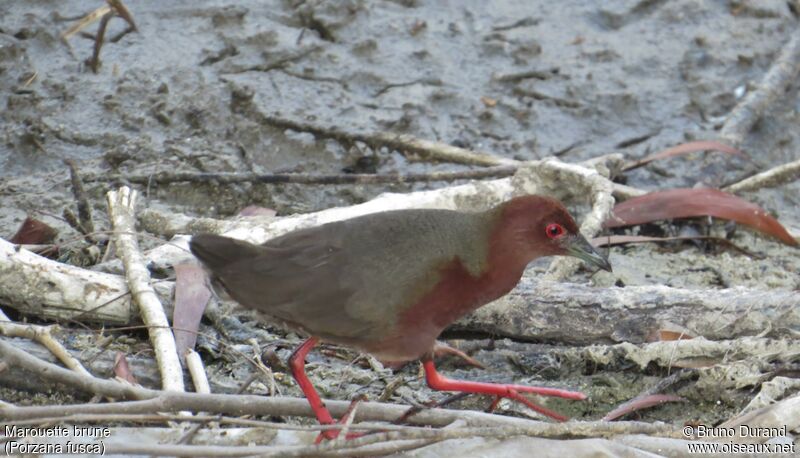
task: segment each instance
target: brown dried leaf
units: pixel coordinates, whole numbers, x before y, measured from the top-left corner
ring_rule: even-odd
[[[33,245],[42,245],[49,244],[53,242],[58,232],[53,228],[45,223],[29,216],[23,222],[16,233],[9,241],[14,244]]]
[[[175,305],[173,315],[173,323],[176,346],[179,357],[183,362],[185,351],[194,348],[201,319],[206,306],[211,296],[211,292],[205,284],[205,272],[198,264],[179,264],[174,266],[176,274],[175,299]]]
[[[622,170],[627,171],[643,166],[653,161],[700,151],[705,151],[709,150],[722,152],[747,158],[746,154],[735,148],[716,141],[694,141],[675,146],[653,154],[639,160],[626,164]]]
[[[687,329],[681,326],[667,322],[665,323],[661,323],[659,328],[650,332],[646,338],[647,342],[686,340],[693,339],[694,335]]]
[[[691,189],[680,188],[654,192],[630,199],[615,206],[612,217],[605,221],[604,227],[611,228],[642,224],[667,219],[709,216],[735,221],[763,233],[773,236],[787,245],[798,246],[797,242],[779,222],[759,206],[736,196],[716,189],[706,188]]]
[[[137,385],[138,383],[136,379],[133,374],[126,357],[124,353],[118,351],[115,356],[115,359],[113,369],[115,376],[120,379],[128,382],[132,384]]]
[[[653,394],[635,398],[622,404],[610,412],[601,419],[604,421],[611,421],[633,412],[643,409],[659,405],[668,402],[682,402],[686,400],[681,397],[673,395]]]

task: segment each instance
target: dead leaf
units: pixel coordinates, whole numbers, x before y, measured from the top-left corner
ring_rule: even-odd
[[[718,151],[746,158],[749,156],[735,148],[716,141],[694,141],[692,142],[684,143],[664,150],[641,159],[627,164],[623,167],[622,171],[628,171],[645,165],[653,161],[671,157],[678,156],[701,151]]]
[[[693,339],[695,336],[685,327],[669,322],[662,322],[658,324],[658,328],[653,330],[646,338],[646,342],[671,341]]]
[[[673,395],[656,394],[652,394],[635,398],[618,406],[601,419],[604,421],[611,421],[633,412],[643,409],[659,405],[668,402],[682,402],[686,400],[681,397]]]
[[[614,207],[612,217],[605,221],[604,227],[611,228],[649,223],[660,220],[709,216],[735,221],[765,234],[773,236],[787,245],[797,246],[797,242],[779,222],[759,206],[736,196],[716,189],[706,188],[689,189],[685,187],[650,193],[624,201]]]
[[[206,306],[211,296],[211,292],[206,285],[204,269],[196,264],[179,264],[174,266],[176,274],[175,301],[173,316],[173,323],[176,346],[179,357],[183,361],[186,350],[194,348],[201,319]]]
[[[28,216],[23,222],[16,233],[9,241],[14,244],[33,245],[38,245],[51,244],[57,235],[57,231],[53,228],[45,223],[32,217]]]
[[[126,357],[124,353],[117,351],[115,355],[115,359],[113,369],[115,375],[118,379],[124,380],[134,385],[139,385],[133,374]]]

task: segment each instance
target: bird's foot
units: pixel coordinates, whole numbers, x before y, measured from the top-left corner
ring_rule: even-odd
[[[318,444],[325,440],[334,440],[338,438],[342,431],[346,431],[354,416],[358,403],[367,399],[363,394],[353,399],[342,417],[334,424],[343,425],[343,429],[328,429],[321,432],[320,433],[315,440],[314,444]],[[348,440],[364,436],[366,434],[361,432],[357,433],[345,432],[345,440]]]
[[[359,401],[363,400],[363,397],[359,397],[353,400],[342,418],[337,423],[333,418],[311,382],[308,378],[305,372],[305,357],[318,342],[318,338],[312,337],[305,341],[293,351],[289,359],[289,366],[296,381],[305,395],[318,421],[322,425],[326,425],[343,424],[343,429],[347,429]],[[337,438],[340,434],[341,429],[337,428],[335,429],[327,429],[321,432],[315,440],[315,444],[319,443],[324,439],[332,440]],[[346,433],[345,439],[350,439],[362,436],[364,433]]]
[[[551,410],[535,404],[520,393],[530,393],[576,400],[583,400],[587,398],[583,393],[545,387],[539,387],[511,384],[498,384],[456,380],[447,378],[438,373],[432,359],[423,361],[427,384],[433,389],[444,391],[456,391],[479,394],[486,394],[496,396],[490,408],[495,409],[501,398],[507,398],[518,402],[535,411],[559,421],[566,421],[567,418]]]

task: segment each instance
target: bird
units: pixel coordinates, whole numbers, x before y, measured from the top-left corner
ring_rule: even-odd
[[[260,245],[215,234],[197,234],[190,240],[190,250],[210,273],[212,281],[243,307],[256,310],[275,323],[309,336],[288,357],[291,372],[310,404],[320,424],[332,426],[335,422],[304,370],[306,356],[320,341],[350,347],[372,355],[382,362],[422,361],[428,387],[437,390],[494,395],[496,404],[502,398],[510,398],[560,422],[567,418],[530,401],[522,392],[578,400],[587,398],[583,393],[553,388],[465,381],[446,378],[435,369],[434,356],[441,344],[436,340],[444,329],[456,320],[513,290],[528,264],[539,257],[564,255],[573,256],[597,267],[611,272],[611,263],[582,236],[574,219],[559,200],[541,195],[517,196],[481,212],[438,209],[407,209],[378,212],[298,230],[273,238]],[[328,429],[322,433],[328,440],[337,437],[339,429]]]

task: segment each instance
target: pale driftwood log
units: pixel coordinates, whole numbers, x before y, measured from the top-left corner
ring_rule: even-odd
[[[129,324],[137,313],[135,306],[131,303],[126,281],[121,276],[93,271],[57,262],[16,247],[4,240],[0,239],[0,300],[5,305],[27,314],[58,321],[69,320],[100,322],[117,325]],[[154,286],[162,300],[171,296],[173,283],[155,283]]]
[[[139,310],[148,332],[162,378],[163,389],[170,391],[184,391],[183,373],[178,356],[174,336],[162,304],[150,283],[151,278],[138,247],[135,235],[135,211],[137,191],[122,186],[118,191],[108,191],[107,196],[110,220],[114,231],[113,236],[117,252],[124,263],[126,279],[134,301],[139,305]]]
[[[594,288],[581,285],[538,281],[525,275],[517,288],[502,298],[479,309],[455,324],[456,329],[493,333],[497,335],[526,340],[533,338],[581,345],[603,342],[644,342],[649,332],[660,329],[661,323],[673,323],[688,329],[696,336],[703,336],[709,339],[725,339],[758,334],[770,328],[773,334],[800,330],[800,292],[779,290],[766,291],[741,288],[734,288],[710,291],[681,289],[662,286],[643,286],[620,288]]]

